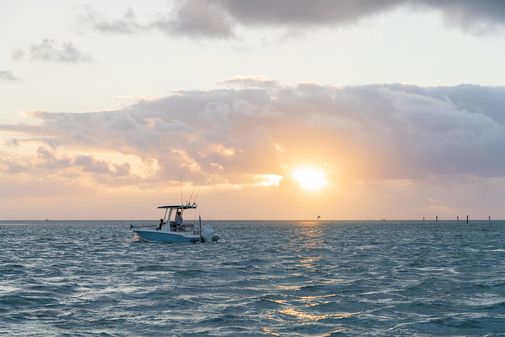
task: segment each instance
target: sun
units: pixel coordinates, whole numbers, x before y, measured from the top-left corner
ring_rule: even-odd
[[[321,170],[313,167],[297,167],[292,172],[292,176],[297,182],[300,186],[307,190],[311,191],[315,191],[320,189],[324,187],[328,184],[325,173]]]

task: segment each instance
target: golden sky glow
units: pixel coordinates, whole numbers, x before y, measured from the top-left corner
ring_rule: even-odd
[[[492,6],[481,6],[479,2],[418,0],[415,9],[411,1],[370,2],[309,0],[297,2],[298,13],[287,1],[264,2],[262,8],[239,1],[208,2],[187,0],[117,1],[26,1],[0,1],[0,74],[0,219],[157,218],[155,206],[179,201],[181,179],[185,196],[198,189],[203,218],[219,219],[315,219],[319,214],[323,219],[440,218],[454,219],[470,213],[476,218],[504,218],[502,201],[505,188],[505,118],[502,110],[505,105],[505,35],[493,33],[505,28],[502,15],[505,5],[495,0]]]

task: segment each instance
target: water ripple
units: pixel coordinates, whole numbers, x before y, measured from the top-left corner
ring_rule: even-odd
[[[151,244],[133,241],[128,229],[130,222],[0,222],[0,335],[17,336],[351,336],[501,336],[505,330],[505,234],[503,222],[460,223],[380,222],[230,222],[213,223],[223,239],[219,244]]]

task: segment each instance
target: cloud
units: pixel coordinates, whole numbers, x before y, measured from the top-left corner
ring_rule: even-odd
[[[440,11],[447,21],[465,30],[481,30],[495,26],[503,26],[505,22],[505,2],[498,0],[486,0],[480,1],[462,0],[385,0],[381,1],[371,0],[280,0],[272,1],[266,0],[252,1],[214,0],[203,2],[192,0],[182,0],[174,14],[165,21],[164,26],[181,34],[198,36],[219,37],[227,38],[233,36],[237,26],[252,27],[277,27],[295,30],[319,27],[337,26],[356,22],[365,18],[388,11],[401,6],[407,6],[418,9]]]
[[[0,159],[0,167],[2,172],[12,175],[26,174],[30,173],[36,176],[42,176],[46,177],[55,176],[61,179],[75,180],[89,176],[94,178],[95,182],[106,183],[112,185],[125,184],[139,181],[139,177],[132,173],[130,164],[127,162],[118,163],[96,158],[92,155],[88,154],[73,154],[59,153],[52,148],[43,145],[38,147],[33,156],[23,158],[3,153],[2,159]],[[34,139],[29,141],[33,143]]]
[[[12,57],[15,61],[20,61],[24,60],[26,55],[32,61],[54,62],[61,63],[78,63],[91,62],[92,58],[87,54],[81,51],[70,42],[65,42],[58,46],[55,40],[43,39],[40,43],[31,45],[28,49],[17,49],[13,50]]]
[[[252,178],[264,175],[284,176],[286,168],[298,164],[323,163],[336,166],[351,179],[428,179],[446,176],[505,177],[505,129],[505,118],[502,111],[505,100],[505,88],[468,85],[449,87],[423,87],[403,85],[379,85],[338,87],[313,83],[304,83],[294,86],[279,86],[259,88],[217,89],[206,91],[181,91],[166,97],[137,103],[116,111],[77,113],[32,112],[29,117],[37,123],[0,125],[0,130],[17,133],[18,147],[5,147],[4,164],[23,143],[23,138],[36,136],[43,145],[35,155],[37,162],[26,169],[65,170],[77,168],[98,180],[120,176],[127,180],[115,180],[117,184],[139,184],[143,181],[178,182],[182,171],[185,180],[210,184],[258,182]],[[95,153],[117,153],[127,158],[132,156],[156,169],[145,175],[132,174],[135,164],[129,160],[111,161],[96,158]],[[19,164],[11,170],[21,171]],[[11,158],[10,163],[20,162]]]
[[[133,34],[152,30],[156,30],[171,36],[214,37],[220,38],[233,36],[232,25],[227,13],[218,4],[211,2],[190,0],[192,1],[177,1],[178,6],[168,11],[154,15],[153,17],[143,23],[139,21],[134,10],[129,7],[123,15],[118,18],[111,18],[87,6],[82,7],[79,14],[79,22],[82,27],[104,33]]]
[[[143,29],[142,25],[138,23],[136,15],[133,9],[129,8],[125,11],[122,17],[115,19],[111,19],[88,6],[83,6],[80,11],[79,16],[79,21],[82,26],[105,33],[131,34]]]
[[[266,76],[258,75],[251,75],[247,76],[236,76],[230,79],[219,81],[219,84],[230,87],[249,88],[269,88],[278,86],[278,83]]]
[[[483,0],[479,1],[465,0],[446,0],[442,1],[430,0],[416,0],[421,4],[425,5],[441,12],[444,16],[446,21],[457,26],[466,31],[470,31],[481,32],[497,26],[503,27],[505,23],[505,2],[498,0]]]
[[[16,76],[15,77],[11,71],[0,71],[0,81],[9,82],[18,82],[19,80]]]
[[[266,27],[280,29],[292,37],[305,30],[326,27],[336,27],[355,23],[370,17],[402,7],[415,11],[432,11],[439,12],[447,23],[466,32],[480,33],[499,28],[503,28],[505,24],[505,3],[501,0],[384,0],[380,1],[372,0],[259,0],[255,1],[213,0],[204,1],[194,0],[176,0],[170,9],[147,18],[142,23],[132,8],[126,9],[124,13],[116,18],[111,18],[87,6],[81,6],[79,14],[79,22],[83,27],[104,33],[131,34],[154,30],[176,37],[210,38],[225,39],[238,37],[237,27],[256,28]]]
[[[228,12],[218,2],[193,0],[187,0],[185,1],[180,1],[179,6],[172,12],[167,15],[162,16],[152,23],[152,26],[170,35],[186,35],[200,37],[220,38],[233,36],[232,25]]]

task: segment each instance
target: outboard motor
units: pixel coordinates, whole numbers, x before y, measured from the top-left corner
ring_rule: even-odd
[[[215,232],[213,228],[209,225],[205,225],[202,227],[201,234],[202,241],[208,243],[217,241],[219,239],[219,235],[215,234]]]

